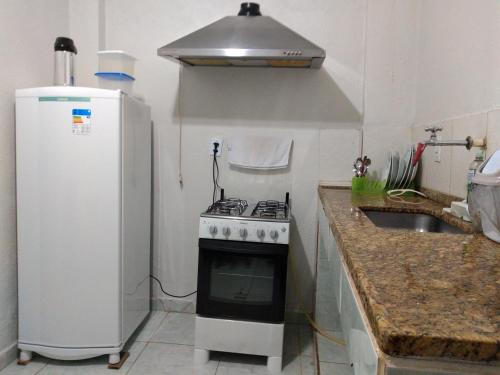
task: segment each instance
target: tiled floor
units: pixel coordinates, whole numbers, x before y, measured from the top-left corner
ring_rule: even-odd
[[[204,366],[193,366],[194,322],[194,315],[182,313],[169,313],[154,311],[140,330],[131,340],[129,347],[130,356],[120,370],[107,370],[107,356],[79,361],[57,361],[35,356],[33,361],[27,366],[19,366],[14,362],[2,371],[0,375],[99,375],[104,374],[161,375],[230,375],[267,374],[266,363],[266,358],[262,357],[223,353],[212,353],[210,362]],[[288,324],[285,329],[284,362],[283,374],[290,375],[315,375],[312,333],[308,326],[295,324]],[[336,363],[328,363],[321,374],[351,374],[347,372],[339,372],[343,368],[335,369]],[[338,354],[335,358],[340,358]]]

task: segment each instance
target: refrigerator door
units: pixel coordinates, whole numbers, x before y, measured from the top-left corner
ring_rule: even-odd
[[[120,125],[120,93],[103,90],[59,87],[38,89],[18,90],[16,96],[17,195],[18,215],[19,311],[19,343],[55,348],[78,348],[115,347],[121,345],[121,315],[120,280],[121,276],[120,233],[121,168]]]

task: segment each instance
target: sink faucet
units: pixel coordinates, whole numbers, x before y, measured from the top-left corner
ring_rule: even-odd
[[[465,140],[438,140],[437,133],[443,130],[443,127],[433,126],[431,127],[426,127],[425,131],[431,133],[429,140],[419,143],[418,143],[416,151],[412,161],[413,167],[417,164],[423,152],[427,146],[465,146],[469,150],[473,147],[486,147],[486,139],[474,139],[470,136],[467,136]]]
[[[434,126],[432,127],[427,127],[425,128],[425,132],[429,132],[431,133],[429,141],[425,141],[424,144],[433,144],[437,142],[437,133],[442,131],[444,129],[441,127]]]
[[[472,146],[477,146],[481,147],[484,146],[484,139],[477,142],[482,144],[475,144],[476,142],[469,136],[464,140],[450,140],[446,141],[438,140],[437,133],[444,129],[441,127],[434,126],[425,128],[425,131],[431,133],[429,141],[425,141],[422,143],[426,146],[465,146],[469,151]]]

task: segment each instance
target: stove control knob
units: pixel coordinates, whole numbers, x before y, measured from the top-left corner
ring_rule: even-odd
[[[282,232],[286,232],[286,227],[282,227],[281,230]]]
[[[248,234],[248,232],[246,228],[243,228],[239,230],[239,233],[242,238],[246,238]]]
[[[277,230],[272,230],[271,229],[270,234],[271,239],[275,240],[278,239],[279,234]]]
[[[216,235],[217,233],[217,227],[214,225],[210,225],[208,229],[209,229],[209,233],[213,235]]]
[[[224,236],[229,236],[231,232],[230,228],[228,227],[223,227],[222,232]]]
[[[257,233],[258,238],[263,239],[265,236],[265,231],[262,229],[258,229],[256,233]]]

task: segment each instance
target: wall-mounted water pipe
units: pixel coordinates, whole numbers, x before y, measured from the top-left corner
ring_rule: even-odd
[[[465,146],[469,150],[473,147],[486,147],[486,138],[474,139],[469,136],[464,140],[438,140],[437,133],[443,130],[443,128],[434,126],[425,128],[425,132],[431,132],[430,139],[421,143],[418,143],[416,151],[412,161],[413,167],[417,164],[421,157],[424,151],[427,146]]]

